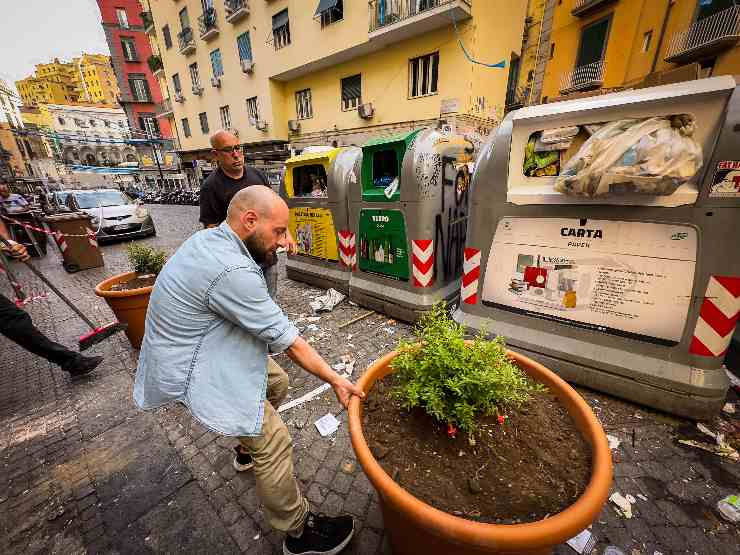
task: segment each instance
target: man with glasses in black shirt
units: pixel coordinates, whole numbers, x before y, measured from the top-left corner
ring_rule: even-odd
[[[234,195],[240,190],[251,185],[261,185],[270,186],[266,176],[261,171],[245,165],[243,152],[238,139],[233,133],[227,130],[220,130],[210,137],[210,141],[214,158],[218,164],[218,169],[212,173],[203,181],[200,194],[200,222],[206,227],[213,227],[219,225],[226,219],[226,215],[229,204]],[[268,266],[262,268],[270,295],[275,301],[277,292],[277,266]],[[287,231],[287,249],[292,254],[297,253],[297,246],[289,231]]]

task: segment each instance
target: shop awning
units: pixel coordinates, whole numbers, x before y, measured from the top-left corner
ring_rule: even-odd
[[[338,0],[320,0],[314,15],[314,18],[319,17],[323,13],[331,9],[336,7],[338,3]]]

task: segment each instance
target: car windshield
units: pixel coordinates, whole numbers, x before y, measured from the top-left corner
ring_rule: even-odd
[[[75,199],[80,209],[86,209],[100,207],[105,207],[125,205],[131,204],[131,199],[120,191],[92,191],[88,192],[83,192],[75,193]]]

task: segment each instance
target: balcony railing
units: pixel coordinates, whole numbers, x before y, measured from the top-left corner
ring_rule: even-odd
[[[560,89],[561,94],[565,94],[576,91],[592,89],[601,87],[604,81],[605,65],[605,61],[602,60],[589,64],[577,67],[573,71],[565,73],[561,76]]]
[[[225,0],[224,4],[225,6],[225,18],[227,22],[234,23],[241,19],[249,13],[249,5],[247,0]]]
[[[178,33],[179,49],[180,53],[187,54],[195,51],[195,43],[192,28],[187,27]]]
[[[202,15],[198,19],[201,39],[206,40],[216,36],[219,31],[217,23],[217,11],[212,7],[205,10]]]
[[[740,6],[736,5],[697,22],[687,29],[673,35],[669,43],[665,58],[665,61],[672,63],[686,63],[712,54],[737,42],[740,37]]]
[[[154,21],[151,12],[147,11],[141,11],[140,15],[142,19],[145,31],[145,32],[149,33],[153,33],[155,28],[154,25]]]
[[[164,98],[161,103],[157,105],[156,112],[157,117],[166,117],[172,115],[173,111],[172,103],[169,98]]]
[[[607,4],[616,1],[614,0],[576,0],[574,6],[571,11],[572,16],[581,16],[585,15],[591,11],[600,8]]]
[[[446,6],[455,7],[460,4],[464,4],[469,8],[473,0],[371,0],[369,4],[370,14],[370,33],[405,20],[434,9]]]

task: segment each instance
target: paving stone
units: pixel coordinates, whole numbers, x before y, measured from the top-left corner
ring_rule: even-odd
[[[679,506],[666,500],[659,500],[655,503],[667,518],[668,522],[673,525],[679,527],[692,526],[693,522]]]
[[[305,496],[313,506],[320,506],[324,501],[329,490],[315,482],[310,485],[310,486],[306,492]]]
[[[377,531],[365,527],[353,541],[355,545],[356,553],[359,555],[374,555],[380,546],[381,540],[381,536]]]
[[[353,476],[345,474],[341,472],[337,472],[334,477],[330,485],[330,488],[338,493],[343,494],[347,494],[350,490],[352,484],[354,480]]]
[[[310,480],[317,472],[321,463],[314,458],[304,454],[300,459],[295,466],[296,475],[302,480]]]
[[[325,486],[329,486],[332,482],[335,475],[335,472],[332,471],[332,469],[323,466],[319,469],[314,477],[314,481],[319,483]]]
[[[684,547],[684,536],[680,532],[678,528],[670,526],[655,526],[651,528],[651,530],[655,537],[657,542],[668,547],[668,549],[675,551],[681,551]]]
[[[375,502],[371,502],[368,509],[365,524],[370,527],[382,530],[384,527],[382,511],[379,504]]]
[[[252,514],[257,512],[259,508],[260,504],[260,500],[257,491],[256,487],[252,487],[243,494],[238,500],[239,504],[242,505],[248,514]]]
[[[336,516],[340,514],[344,503],[344,499],[336,493],[332,491],[327,495],[325,500],[321,507],[321,511],[325,513],[330,516]]]
[[[232,525],[228,527],[229,532],[241,551],[244,553],[253,553],[254,546],[260,541],[253,538],[257,535],[261,535],[260,531],[252,519],[248,517],[244,517]]]
[[[219,516],[225,525],[229,526],[244,516],[244,511],[236,502],[230,502],[220,509]]]
[[[360,517],[364,517],[371,497],[367,494],[359,492],[351,492],[346,498],[343,507],[344,511]]]

